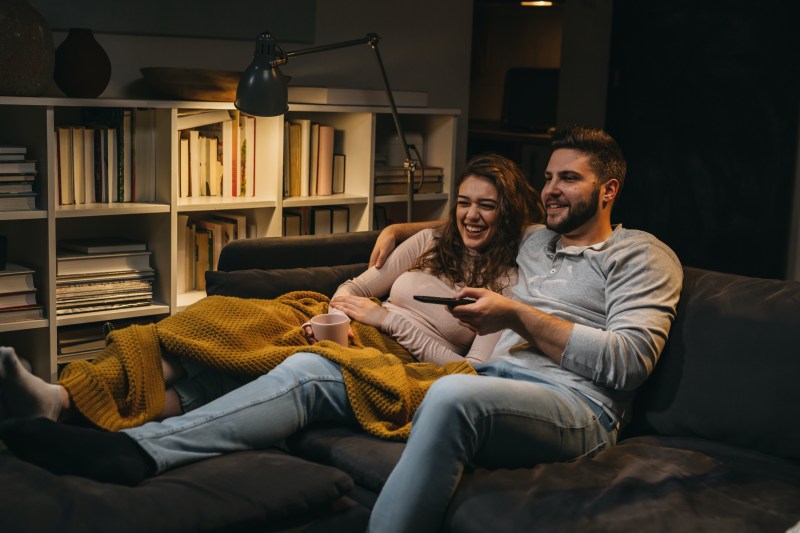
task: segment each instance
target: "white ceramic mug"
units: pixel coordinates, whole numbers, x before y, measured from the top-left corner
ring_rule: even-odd
[[[343,346],[348,346],[348,336],[350,320],[346,315],[340,314],[323,314],[315,316],[301,326],[304,328],[309,325],[312,329],[314,337],[319,341],[326,340],[331,340]]]

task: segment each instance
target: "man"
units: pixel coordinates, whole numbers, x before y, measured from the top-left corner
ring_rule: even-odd
[[[592,455],[615,443],[635,390],[649,377],[666,342],[682,285],[682,269],[674,252],[651,235],[611,225],[611,211],[624,182],[626,165],[617,143],[603,131],[577,127],[558,134],[553,141],[554,150],[546,170],[542,197],[546,211],[546,228],[536,227],[525,236],[518,255],[519,281],[512,300],[474,287],[463,289],[455,296],[477,298],[476,303],[452,308],[453,315],[482,334],[506,329],[489,363],[475,367],[479,375],[450,375],[433,383],[414,418],[410,437],[401,459],[387,481],[373,509],[369,530],[376,533],[437,531],[465,467],[474,462],[493,466],[520,467]],[[409,225],[387,231],[372,257],[380,264],[395,237],[410,233],[417,226]]]

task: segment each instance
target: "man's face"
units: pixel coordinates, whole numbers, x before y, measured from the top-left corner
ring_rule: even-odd
[[[569,235],[582,228],[594,218],[598,211],[600,194],[600,186],[597,176],[590,166],[588,155],[572,149],[559,149],[553,152],[545,172],[545,185],[541,193],[546,212],[546,227],[562,235]]]

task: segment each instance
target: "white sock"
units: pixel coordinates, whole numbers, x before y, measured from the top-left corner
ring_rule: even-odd
[[[26,370],[13,348],[7,347],[0,347],[0,389],[5,405],[5,415],[9,417],[44,417],[53,420],[57,420],[61,410],[62,404],[61,386],[54,384],[50,384]]]

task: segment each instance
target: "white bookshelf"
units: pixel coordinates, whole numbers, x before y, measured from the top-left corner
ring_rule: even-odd
[[[14,346],[20,354],[30,360],[37,375],[53,381],[57,372],[57,335],[59,327],[147,316],[162,317],[175,313],[205,296],[204,291],[178,292],[177,271],[180,265],[177,248],[177,215],[196,217],[216,211],[234,211],[247,216],[248,225],[255,228],[256,236],[281,236],[283,209],[339,205],[349,207],[351,232],[372,230],[375,205],[386,208],[391,221],[405,219],[406,195],[373,196],[375,151],[394,131],[391,115],[387,107],[342,106],[291,104],[286,117],[257,118],[256,153],[256,197],[217,197],[179,198],[179,148],[177,118],[178,109],[234,109],[231,103],[149,100],[0,97],[0,144],[26,146],[29,159],[37,160],[37,210],[0,212],[0,234],[9,237],[8,260],[34,269],[38,301],[45,306],[44,319],[0,324],[0,345]],[[155,203],[130,203],[58,205],[58,194],[55,128],[78,123],[83,108],[142,108],[155,110],[154,135],[156,152]],[[116,236],[146,241],[155,273],[153,306],[56,316],[56,250],[59,239]],[[332,126],[342,134],[341,151],[346,154],[345,190],[343,194],[283,198],[283,121],[303,118]],[[437,219],[445,216],[450,205],[455,169],[456,126],[458,109],[402,108],[398,111],[406,131],[420,132],[425,140],[423,162],[445,168],[443,193],[415,195],[415,220]]]

